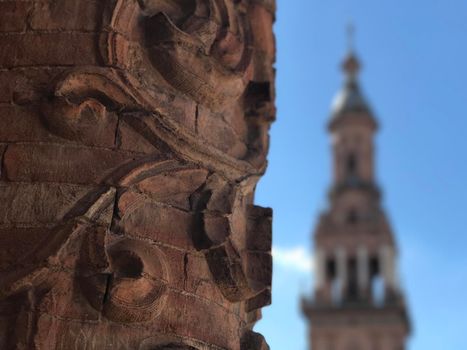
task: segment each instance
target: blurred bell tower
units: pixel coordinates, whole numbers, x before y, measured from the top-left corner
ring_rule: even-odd
[[[329,194],[329,207],[321,215],[314,233],[315,261],[314,289],[312,298],[303,300],[302,309],[310,324],[310,344],[312,350],[405,350],[406,339],[410,332],[410,324],[404,299],[397,275],[397,248],[389,222],[381,206],[380,190],[375,180],[374,167],[374,137],[379,125],[359,87],[358,76],[361,67],[352,47],[352,28],[349,32],[349,50],[341,66],[345,75],[343,87],[334,100],[328,128],[331,138],[333,161],[333,179]]]

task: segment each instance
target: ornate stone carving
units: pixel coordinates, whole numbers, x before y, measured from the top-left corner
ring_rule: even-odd
[[[251,59],[252,51],[249,24],[246,15],[246,6],[244,2],[233,3],[229,1],[195,0],[187,2],[172,3],[151,1],[142,1],[144,12],[148,17],[145,21],[145,43],[152,63],[165,79],[175,88],[194,98],[197,102],[220,107],[229,102],[237,100],[243,92],[251,74]]]
[[[0,243],[3,248],[0,254],[0,349],[265,349],[264,339],[251,331],[260,314],[260,308],[270,303],[271,271],[271,211],[253,205],[254,189],[266,166],[269,124],[274,118],[273,72],[274,46],[272,34],[273,4],[257,0],[140,0],[68,0],[36,2],[13,1],[15,6],[5,9],[6,3],[0,1],[0,17],[13,14],[18,21],[0,27],[0,43],[9,53],[0,57]]]

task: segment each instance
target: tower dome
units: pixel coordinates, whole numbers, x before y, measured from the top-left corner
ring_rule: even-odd
[[[357,77],[360,67],[359,61],[353,53],[349,53],[342,66],[346,76],[346,78],[343,86],[336,96],[332,104],[332,116],[333,118],[347,112],[364,112],[371,113],[370,108],[360,88]]]
[[[350,51],[345,58],[342,64],[342,69],[345,75],[344,83],[342,87],[335,97],[332,103],[331,108],[330,128],[332,129],[340,120],[346,119],[351,117],[354,118],[367,119],[374,127],[378,127],[376,120],[373,116],[373,112],[360,87],[358,80],[358,75],[361,66],[359,61],[353,51]]]

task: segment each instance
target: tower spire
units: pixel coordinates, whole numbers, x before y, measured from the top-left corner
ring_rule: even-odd
[[[342,66],[345,73],[349,79],[355,79],[360,69],[360,64],[358,59],[355,54],[354,46],[355,28],[352,22],[349,22],[347,26],[347,41],[348,51]]]
[[[350,22],[347,25],[347,37],[348,53],[353,52],[354,47],[354,43],[355,27],[352,21],[348,21]]]
[[[371,109],[364,96],[359,86],[358,79],[358,74],[361,67],[360,62],[355,52],[354,44],[355,28],[353,24],[349,23],[347,27],[347,40],[348,50],[341,66],[345,76],[345,78],[343,86],[335,98],[332,106],[330,127],[334,126],[336,122],[349,113],[356,112],[366,112],[361,115],[372,120],[373,123],[376,127],[376,122],[372,115]]]

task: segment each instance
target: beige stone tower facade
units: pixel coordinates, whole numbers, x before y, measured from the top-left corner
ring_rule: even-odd
[[[345,83],[334,102],[329,127],[332,142],[333,162],[333,182],[329,194],[329,207],[320,217],[314,235],[315,257],[315,282],[313,299],[303,301],[303,310],[310,323],[310,343],[312,350],[404,350],[407,337],[410,331],[410,325],[402,291],[398,281],[396,264],[397,248],[389,222],[381,206],[380,192],[375,180],[374,169],[374,135],[378,127],[377,121],[360,91],[358,82],[359,62],[351,50],[344,61]]]

